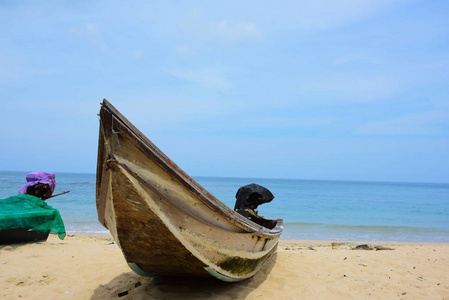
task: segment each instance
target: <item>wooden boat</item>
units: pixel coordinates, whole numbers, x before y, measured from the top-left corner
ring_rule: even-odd
[[[110,231],[123,253],[131,269],[144,276],[212,276],[225,281],[239,281],[252,277],[276,251],[278,240],[283,229],[283,220],[270,220],[259,217],[260,225],[248,219],[231,209],[217,199],[186,174],[121,114],[105,99],[100,110],[100,125],[96,191],[96,199],[99,221]]]

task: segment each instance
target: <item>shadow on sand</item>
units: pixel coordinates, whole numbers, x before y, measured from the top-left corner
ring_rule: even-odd
[[[277,254],[275,254],[261,269],[256,275],[249,279],[241,282],[233,283],[223,282],[214,278],[182,277],[157,277],[149,278],[140,276],[133,272],[122,273],[107,284],[100,285],[94,292],[90,300],[103,299],[116,299],[120,298],[125,299],[213,299],[218,296],[231,299],[243,299],[249,294],[258,288],[258,286],[264,282],[276,262]]]

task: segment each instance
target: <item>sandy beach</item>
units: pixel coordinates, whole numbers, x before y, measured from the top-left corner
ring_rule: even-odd
[[[210,278],[146,278],[133,273],[127,265],[119,248],[108,235],[85,235],[77,234],[68,236],[62,241],[52,234],[45,243],[0,246],[0,299],[167,299],[367,299],[449,299],[449,244],[403,243],[367,243],[370,245],[381,245],[394,250],[351,250],[346,244],[332,247],[330,241],[303,241],[281,240],[277,254],[251,279],[237,283],[226,283]],[[361,242],[353,242],[352,246],[366,244]]]

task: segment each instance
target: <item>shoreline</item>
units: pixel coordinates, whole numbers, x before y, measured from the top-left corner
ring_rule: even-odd
[[[287,243],[292,242],[299,243],[304,246],[309,243],[312,245],[322,245],[334,243],[345,242],[363,244],[371,244],[394,245],[415,245],[413,244],[422,245],[448,245],[449,247],[449,242],[435,242],[413,241],[393,241],[371,240],[359,240],[345,239],[337,240],[305,239],[301,239],[283,238],[282,235],[279,241],[283,243]],[[108,237],[113,238],[109,232],[101,233],[98,232],[94,233],[72,232],[67,232],[67,236],[71,235],[80,236],[94,236],[100,238],[104,237]]]
[[[346,241],[355,244],[382,245],[395,250],[371,251],[367,250],[333,249],[331,244],[338,241],[296,240],[281,239],[275,256],[267,262],[253,278],[237,283],[225,283],[212,278],[178,278],[168,277],[146,278],[133,273],[126,263],[122,253],[109,234],[77,234],[69,233],[63,241],[59,240],[56,235],[51,235],[46,242],[0,246],[0,263],[2,267],[0,275],[0,298],[5,299],[66,299],[214,299],[305,299],[309,298],[326,299],[368,298],[377,299],[449,299],[449,243],[384,242]]]
[[[431,242],[413,242],[391,241],[370,241],[348,240],[302,240],[284,239],[280,239],[280,243],[290,244],[291,243],[295,243],[299,244],[303,246],[329,246],[333,243],[344,243],[363,244],[378,245],[397,246],[410,245],[423,246],[427,245],[429,246],[433,245],[438,246],[448,246],[449,248],[449,243]]]

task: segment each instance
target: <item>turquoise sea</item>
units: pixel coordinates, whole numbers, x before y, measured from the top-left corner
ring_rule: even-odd
[[[259,206],[259,214],[269,218],[283,218],[287,224],[282,239],[323,240],[391,241],[412,242],[442,242],[449,243],[449,184],[433,183],[407,183],[340,181],[240,178],[193,177],[206,189],[231,208],[234,207],[236,192],[240,186],[251,183],[256,183],[269,189],[276,198],[270,203]],[[70,193],[47,200],[47,203],[60,210],[68,233],[108,233],[97,220],[95,201],[95,174],[63,173],[56,173],[56,194],[70,189]],[[18,189],[25,183],[26,172],[14,172],[0,171],[0,199],[16,194]]]

